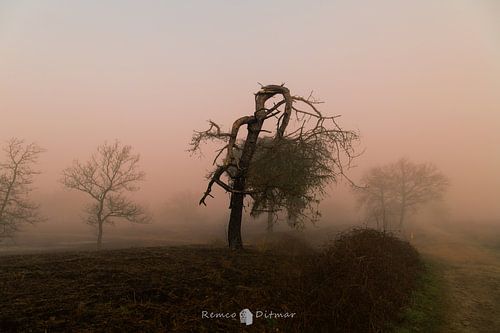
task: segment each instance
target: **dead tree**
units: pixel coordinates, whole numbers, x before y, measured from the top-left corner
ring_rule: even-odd
[[[72,166],[64,170],[61,182],[65,187],[86,193],[93,201],[85,208],[88,216],[87,223],[98,228],[97,245],[101,249],[104,224],[112,224],[115,219],[123,219],[133,223],[147,223],[150,218],[143,208],[125,197],[124,193],[139,190],[138,183],[144,180],[145,174],[138,169],[139,155],[132,154],[132,146],[123,146],[116,140],[113,144],[103,144],[97,148],[97,154],[93,154],[88,162],[80,163],[77,159]]]
[[[4,150],[6,157],[4,161],[0,163],[0,242],[3,238],[12,237],[22,224],[32,224],[42,220],[38,211],[38,205],[29,200],[29,194],[33,189],[33,177],[40,173],[32,168],[37,161],[39,156],[44,150],[34,143],[24,144],[23,140],[13,138],[8,141]]]
[[[279,186],[273,183],[256,181],[257,176],[248,178],[250,174],[262,175],[275,165],[281,148],[285,149],[307,147],[303,156],[317,162],[312,164],[316,169],[325,171],[320,175],[326,180],[334,180],[338,175],[342,175],[345,168],[349,166],[354,152],[352,144],[358,137],[355,132],[342,130],[336,121],[337,116],[324,116],[316,107],[321,103],[310,97],[291,96],[289,89],[282,85],[265,85],[255,95],[255,110],[253,114],[239,118],[233,124],[230,132],[224,132],[218,124],[210,120],[208,130],[194,133],[191,143],[191,152],[198,151],[202,142],[209,140],[221,141],[224,145],[218,152],[214,160],[215,169],[209,176],[208,186],[199,203],[205,205],[207,197],[212,197],[212,188],[215,183],[230,194],[230,215],[228,229],[228,242],[231,249],[242,249],[241,226],[244,199],[246,195],[260,200],[261,206],[265,206],[272,202],[271,196]],[[259,138],[265,121],[274,121],[275,135]],[[255,161],[254,156],[259,147],[265,149],[267,139],[271,154],[260,154],[262,158],[257,159],[262,167],[252,169]],[[245,139],[237,139],[242,126],[246,126],[247,131]],[[269,100],[276,96],[280,97],[272,105],[266,105]],[[332,158],[316,160],[320,154],[327,154]],[[274,175],[280,174],[280,170],[273,171]],[[307,153],[317,152],[308,157]],[[330,165],[320,165],[324,162]],[[307,108],[300,107],[300,103]],[[221,156],[225,157],[219,162]]]

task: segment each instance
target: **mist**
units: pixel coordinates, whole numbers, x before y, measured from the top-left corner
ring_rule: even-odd
[[[180,2],[84,1],[71,3],[52,1],[2,1],[0,7],[0,142],[15,136],[36,143],[48,150],[40,156],[33,198],[40,203],[46,222],[26,227],[16,237],[21,244],[47,244],[48,235],[64,243],[69,236],[91,242],[95,231],[83,222],[82,210],[87,198],[62,188],[60,173],[76,159],[87,160],[99,144],[118,139],[141,155],[140,166],[147,176],[134,198],[153,213],[151,225],[132,225],[125,222],[106,227],[105,238],[122,235],[124,244],[133,245],[137,239],[168,243],[210,242],[224,239],[229,210],[227,193],[218,188],[206,207],[198,205],[216,149],[208,144],[203,150],[204,156],[192,156],[187,151],[193,130],[205,129],[210,118],[228,129],[236,118],[253,113],[254,94],[262,84],[286,84],[294,94],[306,96],[311,92],[325,103],[321,108],[329,114],[342,115],[339,120],[343,127],[359,131],[361,138],[358,151],[364,151],[347,174],[355,182],[371,167],[392,162],[403,156],[418,162],[432,162],[450,178],[451,186],[439,208],[431,207],[414,218],[424,224],[445,223],[448,229],[457,225],[498,223],[500,219],[500,150],[500,22],[500,5],[495,1],[421,1],[405,2],[383,1],[373,4],[315,1],[305,6],[303,2],[255,2],[250,3],[219,1],[204,3],[189,1]],[[306,226],[311,230],[361,223],[348,182],[343,181],[331,187],[321,205],[323,216],[316,226]],[[243,220],[243,230],[265,231],[264,224],[247,216]]]

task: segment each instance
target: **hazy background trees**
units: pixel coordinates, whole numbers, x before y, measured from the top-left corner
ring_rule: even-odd
[[[385,230],[402,230],[406,219],[413,214],[422,206],[433,200],[440,200],[450,184],[448,178],[431,163],[415,163],[402,158],[396,162],[382,166],[372,168],[365,173],[361,181],[362,186],[353,188],[359,204],[364,210],[365,216],[368,222],[375,222],[378,228]]]
[[[184,150],[193,129],[204,129],[206,118],[214,119],[227,130],[238,115],[252,115],[254,84],[261,79],[285,78],[288,88],[308,94],[311,86],[332,112],[344,114],[340,121],[345,128],[362,130],[365,152],[349,175],[358,181],[366,168],[407,156],[415,162],[430,160],[454,182],[446,197],[451,221],[500,224],[500,157],[498,153],[500,113],[500,58],[498,54],[499,11],[491,10],[499,1],[390,1],[366,3],[366,11],[348,1],[331,1],[305,6],[294,2],[284,8],[277,2],[267,3],[265,12],[251,1],[232,6],[229,18],[227,1],[196,2],[198,15],[193,15],[193,7],[180,2],[171,6],[162,1],[147,2],[130,1],[117,12],[114,2],[77,1],[62,7],[55,1],[0,1],[2,17],[0,40],[0,88],[0,143],[14,136],[37,142],[49,150],[40,156],[38,167],[43,173],[36,176],[31,199],[40,204],[41,213],[48,218],[47,222],[24,226],[22,236],[38,238],[76,233],[82,237],[89,234],[89,227],[78,218],[83,194],[65,192],[57,181],[63,168],[71,165],[73,158],[84,158],[107,138],[119,138],[141,153],[141,168],[148,176],[135,198],[158,210],[170,196],[183,191],[202,193],[206,184],[201,182],[213,159],[192,159]],[[321,204],[322,217],[318,227],[356,222],[357,211],[350,192],[340,183]],[[225,223],[214,218],[227,213],[228,199],[223,190],[217,189],[203,214],[223,229]],[[124,223],[113,229],[113,237],[123,229],[148,229],[153,227]],[[269,38],[270,31],[284,31],[278,38]],[[299,38],[307,40],[307,47],[297,47]],[[88,27],[89,12],[98,16]],[[176,23],[182,24],[184,29],[172,29]],[[89,56],[87,50],[101,50]],[[141,45],[131,52],[130,45]]]
[[[82,163],[77,160],[74,161],[73,166],[66,168],[63,172],[62,184],[67,188],[77,190],[87,194],[91,199],[91,203],[85,208],[88,223],[97,227],[97,246],[102,247],[103,224],[111,224],[117,219],[124,219],[133,223],[146,223],[151,219],[143,208],[124,196],[126,192],[130,192],[139,190],[138,184],[145,179],[145,173],[139,170],[140,155],[132,153],[132,147],[128,145],[123,145],[117,140],[111,144],[105,143],[97,147],[97,152],[93,154],[87,162]]]
[[[26,144],[23,140],[17,138],[13,138],[8,141],[3,149],[4,157],[0,163],[0,242],[5,238],[13,236],[16,231],[24,224],[32,224],[38,222],[42,219],[38,211],[39,206],[29,199],[29,195],[33,188],[34,176],[40,173],[33,168],[37,162],[39,155],[45,150],[35,143]]]

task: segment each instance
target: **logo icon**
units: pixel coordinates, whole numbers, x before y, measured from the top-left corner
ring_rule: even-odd
[[[239,315],[240,315],[240,323],[243,323],[247,325],[252,325],[253,323],[253,315],[251,311],[247,308],[241,311]]]

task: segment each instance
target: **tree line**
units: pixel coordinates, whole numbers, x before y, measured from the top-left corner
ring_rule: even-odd
[[[97,245],[99,249],[102,245],[103,229],[104,224],[111,224],[118,219],[124,219],[134,223],[146,223],[150,220],[150,216],[142,207],[126,197],[126,193],[139,190],[139,183],[144,180],[145,174],[139,170],[139,155],[132,152],[132,147],[128,145],[123,145],[118,141],[99,145],[97,150],[86,162],[74,161],[73,165],[63,170],[60,181],[64,187],[85,193],[91,201],[84,209],[87,223],[97,228]],[[46,151],[35,143],[25,143],[22,139],[13,138],[8,141],[4,148],[5,158],[0,164],[0,240],[11,237],[25,224],[33,224],[44,220],[39,211],[39,205],[30,200],[29,196],[33,189],[34,176],[40,173],[35,168],[39,155]]]
[[[267,227],[270,232],[278,219],[285,219],[293,228],[303,228],[307,222],[316,222],[320,216],[318,204],[326,194],[328,186],[345,177],[352,185],[353,191],[368,223],[373,223],[384,231],[402,229],[405,220],[428,201],[441,199],[450,182],[432,163],[414,163],[406,159],[370,169],[363,176],[358,186],[345,175],[357,155],[355,145],[359,138],[358,132],[343,129],[338,122],[339,116],[326,115],[318,108],[323,102],[317,100],[310,94],[307,98],[292,95],[285,85],[266,85],[255,94],[255,110],[252,115],[243,116],[235,120],[230,131],[223,131],[221,125],[211,120],[207,130],[194,132],[189,149],[192,153],[199,152],[203,143],[210,141],[221,143],[213,162],[214,168],[207,178],[208,184],[198,204],[205,205],[208,197],[213,197],[212,188],[215,184],[230,194],[228,233],[228,244],[231,249],[241,249],[243,245],[241,233],[244,200],[248,197],[251,207],[250,213],[254,218],[267,213]],[[112,143],[103,143],[84,163],[78,160],[62,171],[60,182],[65,188],[85,193],[91,201],[84,209],[87,223],[97,228],[97,247],[102,247],[103,225],[113,224],[116,220],[126,220],[133,223],[147,223],[152,219],[145,209],[127,197],[127,193],[137,191],[145,176],[139,167],[140,156],[132,152],[132,147],[116,140]],[[23,224],[32,224],[43,220],[39,213],[39,206],[29,199],[34,178],[39,172],[35,168],[39,155],[46,151],[36,144],[13,138],[4,147],[5,158],[0,164],[0,240],[14,235]],[[246,126],[246,135],[239,136],[242,126]],[[263,127],[270,124],[274,132]]]

